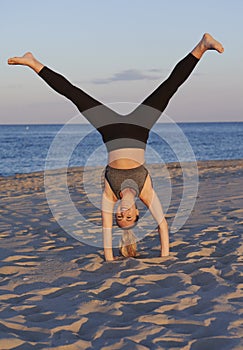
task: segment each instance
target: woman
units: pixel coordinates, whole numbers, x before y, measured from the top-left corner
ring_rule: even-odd
[[[105,261],[115,261],[112,248],[112,237],[113,215],[115,203],[120,200],[115,216],[118,226],[124,230],[121,251],[124,256],[136,256],[136,243],[131,229],[137,222],[139,213],[135,203],[137,197],[148,207],[158,226],[161,244],[161,256],[167,256],[169,252],[169,237],[167,223],[163,213],[161,204],[153,188],[150,176],[144,165],[145,159],[144,155],[149,132],[154,124],[166,107],[170,99],[191,73],[200,59],[207,50],[215,50],[220,53],[224,52],[223,46],[210,35],[206,33],[194,49],[183,59],[177,64],[169,77],[129,115],[122,117],[69,82],[62,76],[37,61],[31,53],[27,53],[21,57],[13,57],[8,60],[9,65],[23,65],[31,68],[52,88],[72,101],[87,119],[101,134],[108,151],[108,164],[106,168],[102,201],[102,220]]]

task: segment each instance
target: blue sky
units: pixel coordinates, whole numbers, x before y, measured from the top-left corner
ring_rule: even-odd
[[[22,124],[39,123],[64,123],[77,114],[76,106],[54,92],[33,72],[25,67],[7,65],[8,57],[21,55],[30,50],[41,62],[64,75],[71,81],[82,88],[97,99],[118,109],[120,103],[130,108],[141,101],[164,80],[176,63],[191,50],[200,39],[204,32],[209,32],[222,42],[226,51],[222,56],[214,52],[207,52],[190,78],[176,94],[165,111],[174,121],[243,121],[243,68],[242,22],[243,0],[206,0],[198,2],[194,0],[75,0],[44,0],[40,1],[28,0],[13,0],[10,2],[2,1],[0,20],[1,38],[0,47],[1,51],[0,72],[0,124],[18,123]]]

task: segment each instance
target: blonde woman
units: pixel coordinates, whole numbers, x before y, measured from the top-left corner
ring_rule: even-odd
[[[135,201],[137,197],[148,207],[157,224],[161,243],[160,256],[169,256],[169,239],[168,228],[159,199],[153,188],[151,178],[145,166],[145,150],[150,130],[166,107],[173,95],[189,76],[203,55],[208,50],[215,50],[220,53],[224,52],[223,46],[210,35],[206,33],[192,51],[176,65],[169,77],[131,113],[124,117],[112,110],[70,83],[66,78],[39,62],[31,53],[27,53],[21,57],[13,57],[8,60],[9,65],[23,65],[31,68],[52,88],[72,101],[86,118],[101,134],[108,151],[108,164],[105,172],[104,189],[102,199],[102,219],[104,250],[105,261],[112,261],[116,259],[113,254],[112,245],[112,233],[114,209],[116,202],[120,201],[115,213],[116,224],[123,229],[121,252],[124,256],[136,256],[136,240],[131,228],[138,222],[139,214]]]

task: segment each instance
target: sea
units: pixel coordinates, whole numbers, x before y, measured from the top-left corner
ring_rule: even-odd
[[[4,177],[18,174],[35,172],[47,169],[57,169],[65,167],[88,166],[105,165],[107,161],[107,152],[100,135],[90,124],[74,124],[58,125],[0,125],[0,176]],[[243,159],[243,122],[212,122],[208,123],[159,123],[154,126],[150,133],[146,151],[146,163],[163,163],[204,160],[214,160]]]

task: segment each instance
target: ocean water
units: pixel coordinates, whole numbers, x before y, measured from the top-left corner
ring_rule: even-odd
[[[44,170],[46,168],[51,169],[55,169],[66,166],[105,165],[107,160],[107,154],[100,135],[88,124],[80,125],[0,125],[0,176],[8,176],[23,173],[27,173]],[[156,124],[150,134],[146,154],[146,163],[167,163],[177,161],[212,160],[243,159],[243,122],[233,122],[231,123],[189,123],[167,124]]]

